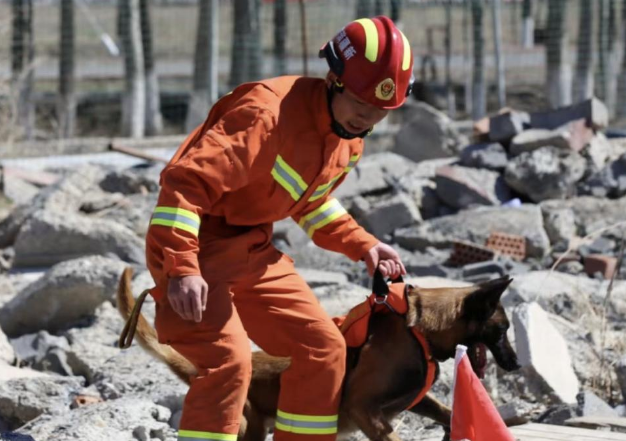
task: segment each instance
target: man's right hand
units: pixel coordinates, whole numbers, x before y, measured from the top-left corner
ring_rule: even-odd
[[[172,278],[169,279],[168,291],[167,295],[171,306],[183,319],[198,322],[202,321],[202,313],[206,308],[208,292],[208,285],[202,277],[198,275],[185,276]]]

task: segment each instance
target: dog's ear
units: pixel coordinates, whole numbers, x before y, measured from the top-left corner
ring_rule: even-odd
[[[499,302],[502,295],[513,279],[507,276],[503,277],[479,284],[476,290],[469,294],[465,298],[463,304],[463,316],[468,319],[482,321],[486,320],[494,314],[497,308]]]
[[[386,296],[389,292],[389,288],[387,283],[384,277],[377,267],[374,273],[373,279],[373,283],[372,292],[378,296]]]

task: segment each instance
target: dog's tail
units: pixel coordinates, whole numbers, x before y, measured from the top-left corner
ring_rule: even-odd
[[[196,375],[197,371],[193,364],[170,346],[159,343],[156,331],[139,311],[137,311],[136,331],[135,331],[139,345],[150,354],[164,363],[170,368],[170,370],[185,382],[189,383],[191,377]],[[117,296],[117,307],[123,319],[129,323],[135,306],[135,300],[132,294],[131,281],[133,271],[131,267],[127,267],[122,274],[118,287]]]

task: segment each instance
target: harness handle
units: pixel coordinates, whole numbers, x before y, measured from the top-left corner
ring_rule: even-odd
[[[141,308],[143,304],[145,299],[149,293],[151,289],[146,289],[141,293],[137,299],[135,304],[127,320],[123,329],[120,334],[118,345],[121,349],[126,349],[130,347],[132,343],[140,315]]]

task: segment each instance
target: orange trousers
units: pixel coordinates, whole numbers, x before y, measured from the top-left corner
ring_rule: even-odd
[[[291,365],[282,375],[274,439],[278,441],[308,440],[313,441],[331,441],[336,439],[337,417],[342,383],[345,371],[346,345],[340,332],[302,278],[295,271],[293,260],[275,249],[271,243],[272,225],[263,225],[243,232],[226,228],[201,237],[200,265],[203,275],[209,286],[208,302],[201,323],[183,320],[172,309],[165,295],[158,303],[155,324],[161,342],[170,345],[195,364],[199,373],[192,381],[184,405],[178,441],[208,440],[235,441],[252,372],[249,338],[270,355],[291,357]]]

